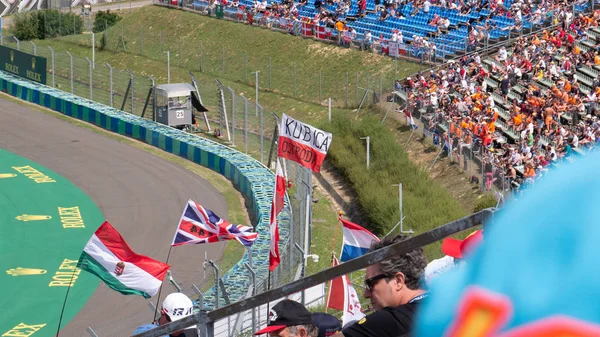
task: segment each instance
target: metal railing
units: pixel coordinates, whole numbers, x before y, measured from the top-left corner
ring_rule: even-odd
[[[369,253],[347,262],[277,288],[212,311],[201,311],[193,315],[134,336],[137,337],[157,337],[192,326],[197,326],[200,336],[215,337],[215,322],[232,315],[257,308],[308,288],[322,284],[337,277],[366,267],[394,256],[405,254],[415,249],[420,248],[449,236],[475,227],[484,224],[493,213],[491,209],[487,209],[472,215],[452,222],[416,236]]]

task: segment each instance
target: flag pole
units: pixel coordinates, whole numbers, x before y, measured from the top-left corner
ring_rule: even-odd
[[[267,291],[269,291],[271,286],[271,271],[269,270],[268,274]],[[268,324],[268,320],[270,309],[270,302],[267,302],[267,310],[266,312],[267,322]]]
[[[328,306],[326,305],[329,303],[330,295],[330,291],[332,279],[327,282],[327,289],[325,306],[325,313],[327,313]],[[331,258],[331,263],[332,265],[335,257],[335,253],[336,252],[332,251]]]
[[[70,279],[68,288],[67,289],[60,316],[57,330],[56,337],[59,337],[59,334],[63,317],[64,312],[66,305],[70,289],[73,285],[73,280],[76,272],[77,272],[79,264],[80,259],[76,268],[74,268],[73,272]]]
[[[154,321],[156,318],[159,306],[160,296],[161,298],[161,293],[164,282],[164,279],[159,289],[157,300],[155,307],[155,311],[152,320]],[[172,247],[172,245],[170,245],[167,257],[165,263],[168,264]]]

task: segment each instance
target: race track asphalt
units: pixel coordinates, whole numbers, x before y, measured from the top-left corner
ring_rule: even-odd
[[[119,230],[135,252],[163,261],[167,258],[169,246],[184,206],[188,199],[194,200],[218,214],[226,216],[228,211],[224,198],[209,182],[179,166],[139,149],[102,135],[0,97],[0,147],[36,162],[65,177],[87,194],[98,206],[108,221]],[[148,308],[148,301],[139,296],[124,296],[101,284],[81,311],[61,331],[60,336],[84,336],[87,327],[107,331],[112,327],[111,336],[126,336],[131,334],[137,323],[132,316],[141,313],[151,321],[152,314]],[[199,245],[176,247],[172,249],[169,261],[174,277],[188,295],[192,284],[201,285],[203,281],[202,265],[206,250],[210,259],[218,259],[222,256],[224,245],[220,243],[207,246]],[[162,298],[175,289],[165,281]],[[156,295],[151,301],[156,303]],[[108,336],[99,333],[100,337]]]

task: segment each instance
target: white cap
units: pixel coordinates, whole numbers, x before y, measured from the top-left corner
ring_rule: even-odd
[[[172,293],[165,298],[162,305],[162,312],[166,314],[171,320],[173,322],[188,316],[192,315],[193,311],[193,303],[185,294],[181,293]]]

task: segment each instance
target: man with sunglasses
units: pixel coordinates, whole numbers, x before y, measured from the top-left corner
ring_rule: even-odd
[[[334,335],[334,337],[393,337],[402,336],[411,332],[413,325],[413,319],[420,301],[428,295],[421,287],[421,282],[427,262],[422,249],[420,248],[405,254],[396,256],[367,267],[365,274],[365,289],[363,296],[369,299],[372,309],[376,311],[356,323],[344,329],[341,333]],[[392,238],[386,238],[371,245],[370,252],[407,239],[402,235],[398,235]]]

